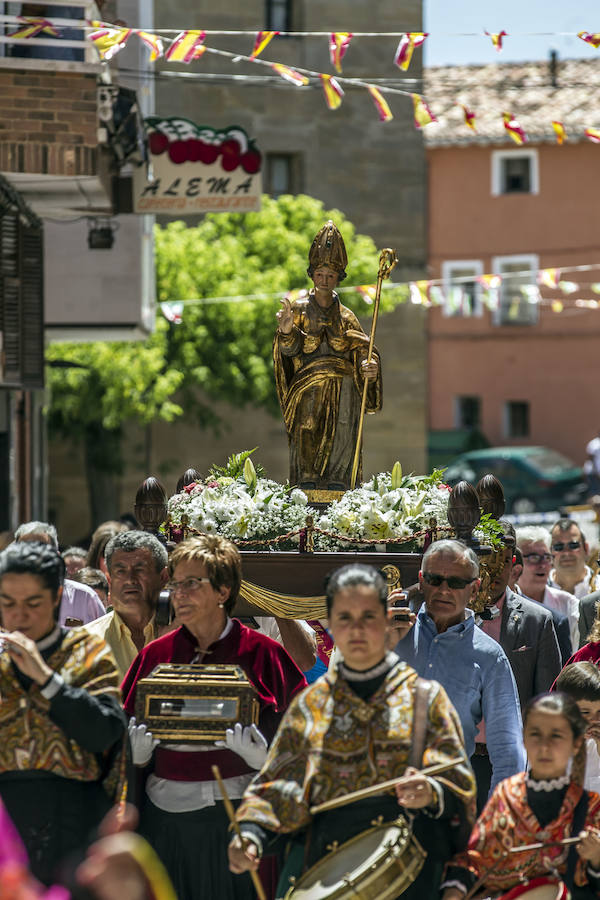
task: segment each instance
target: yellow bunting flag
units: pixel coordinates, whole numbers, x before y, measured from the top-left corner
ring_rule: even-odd
[[[557,289],[559,284],[561,272],[560,268],[547,268],[539,271],[537,278],[538,284],[553,289]]]
[[[45,33],[55,37],[59,37],[60,33],[47,19],[19,16],[17,17],[20,22],[24,23],[22,27],[6,36],[12,39],[26,39],[34,37],[41,33]]]
[[[327,105],[329,109],[336,109],[340,107],[344,93],[341,87],[335,78],[327,74],[320,74],[319,76],[321,80]]]
[[[422,128],[429,124],[437,123],[437,120],[427,104],[419,94],[411,94],[413,100],[414,120],[415,127],[418,129]]]
[[[255,59],[266,47],[274,37],[280,33],[279,31],[259,31],[256,36],[254,46],[250,58]]]
[[[600,33],[591,33],[584,31],[580,31],[577,36],[585,42],[588,43],[597,49],[600,47]]]
[[[564,304],[559,300],[553,300],[551,304],[551,306],[552,312],[557,313],[561,313],[564,309]]]
[[[206,31],[192,30],[187,30],[179,33],[165,53],[165,59],[174,62],[182,62],[188,64],[195,59],[199,58],[205,53],[206,49],[203,44],[206,35]]]
[[[353,35],[345,32],[333,32],[330,36],[329,46],[331,62],[338,73],[342,73],[342,60],[347,50]]]
[[[473,131],[475,132],[477,131],[475,121],[475,114],[473,111],[469,110],[467,106],[460,104],[463,111],[465,124]]]
[[[409,283],[410,299],[413,304],[417,305],[430,306],[431,304],[428,294],[428,290],[430,285],[430,282],[426,280],[422,280]]]
[[[556,136],[557,144],[562,145],[567,138],[566,131],[561,121],[552,120],[552,126],[555,132]]]
[[[600,129],[590,128],[585,128],[584,133],[588,139],[595,143],[600,143]]]
[[[527,142],[527,136],[525,132],[518,122],[510,113],[504,112],[503,115],[504,128],[515,142],[520,145]]]
[[[396,50],[394,58],[394,64],[404,71],[408,70],[415,47],[422,46],[429,33],[406,33],[401,39]]]
[[[309,84],[309,78],[282,64],[278,63],[272,63],[271,65],[272,69],[288,81],[297,86],[301,87]]]
[[[164,52],[162,38],[158,35],[142,31],[137,31],[137,34],[144,44],[150,48],[150,53],[149,60],[153,62],[163,56]]]
[[[109,60],[125,46],[132,32],[131,28],[122,28],[104,27],[97,31],[91,33],[89,37],[93,42],[102,60]]]
[[[500,52],[503,48],[503,38],[509,35],[507,33],[504,29],[498,33],[491,33],[487,31],[484,32],[487,36],[491,38],[492,43],[497,52]]]
[[[365,302],[368,304],[372,304],[376,296],[376,285],[359,285],[356,289],[360,294]]]
[[[380,121],[385,122],[389,121],[394,117],[387,102],[378,88],[372,85],[367,85],[367,88],[373,99],[379,116]]]

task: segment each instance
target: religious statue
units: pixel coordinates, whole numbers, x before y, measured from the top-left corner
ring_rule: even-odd
[[[374,349],[371,362],[367,361],[369,340],[354,313],[341,304],[334,289],[346,276],[347,256],[343,237],[330,219],[319,232],[310,247],[308,274],[314,284],[307,298],[291,301],[288,297],[281,301],[282,309],[277,313],[278,327],[274,340],[273,351],[277,391],[288,436],[290,456],[290,483],[307,490],[343,491],[350,487],[353,460],[358,438],[363,386],[367,379],[366,413],[375,413],[382,406],[382,382],[379,355]],[[361,462],[358,471],[361,478]]]

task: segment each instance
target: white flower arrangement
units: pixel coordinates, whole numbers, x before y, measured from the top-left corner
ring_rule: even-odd
[[[218,533],[234,541],[257,541],[278,549],[296,548],[299,542],[299,534],[281,542],[273,539],[303,528],[306,524],[308,498],[304,492],[257,475],[247,451],[237,457],[229,475],[210,475],[206,482],[188,486],[182,492],[171,497],[168,503],[169,522],[180,527],[184,514],[191,529],[206,533]],[[371,544],[361,545],[353,542],[364,539],[384,544],[395,539],[410,536],[429,528],[434,517],[438,527],[448,525],[447,512],[449,488],[442,483],[442,471],[437,470],[430,476],[402,476],[401,466],[397,462],[392,471],[379,474],[355,490],[346,492],[340,500],[332,503],[323,514],[314,516],[314,527],[331,534],[315,533],[315,549],[325,551],[348,549],[373,549]],[[410,545],[396,544],[398,550],[412,550],[422,547],[424,537],[419,537]]]

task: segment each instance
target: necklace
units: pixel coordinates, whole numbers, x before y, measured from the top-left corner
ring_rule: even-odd
[[[526,781],[527,787],[536,792],[549,792],[561,789],[567,786],[570,781],[570,775],[566,773],[562,776],[552,779],[547,780],[543,779],[535,779],[529,772]]]
[[[371,680],[387,672],[399,661],[399,657],[393,652],[389,651],[379,663],[369,669],[362,671],[355,670],[347,666],[342,659],[338,664],[338,672],[346,681],[365,682]]]

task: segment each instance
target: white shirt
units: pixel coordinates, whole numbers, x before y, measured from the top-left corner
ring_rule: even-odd
[[[597,748],[596,741],[592,738],[588,738],[586,742],[586,765],[584,781],[584,789],[590,791],[600,793],[600,756]]]
[[[600,436],[597,436],[588,443],[586,447],[586,452],[588,456],[592,457],[594,474],[600,474]]]
[[[572,593],[576,598],[581,599],[591,593],[598,589],[597,579],[594,575],[590,567],[586,565],[583,579],[574,586]],[[562,590],[556,580],[556,574],[555,569],[552,569],[549,575],[548,583],[550,587],[556,588]]]
[[[543,605],[560,613],[568,617],[572,647],[574,652],[579,646],[580,639],[579,630],[580,604],[576,596],[568,592],[553,586],[546,586],[543,601]]]

